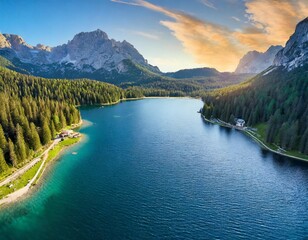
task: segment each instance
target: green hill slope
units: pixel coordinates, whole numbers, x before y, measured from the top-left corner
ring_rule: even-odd
[[[235,118],[243,118],[246,122],[248,126],[257,126],[263,130],[261,136],[265,142],[278,145],[285,149],[292,150],[306,154],[308,154],[308,65],[289,72],[280,68],[276,68],[271,71],[264,72],[247,82],[234,86],[214,91],[206,95],[203,99],[205,103],[203,110],[203,114],[208,118],[218,118],[233,124]]]

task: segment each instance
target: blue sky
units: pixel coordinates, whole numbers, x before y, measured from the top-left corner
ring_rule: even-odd
[[[189,68],[205,66],[214,67],[222,71],[226,70],[230,71],[234,69],[240,57],[249,50],[257,50],[264,51],[272,44],[284,44],[294,29],[297,22],[307,14],[308,4],[303,0],[286,0],[284,5],[275,0],[165,0],[49,0],[0,0],[0,33],[12,33],[20,35],[31,45],[39,43],[51,46],[55,46],[65,43],[78,33],[82,31],[90,31],[102,28],[110,37],[121,41],[125,39],[134,45],[152,65],[158,65],[162,71],[172,71],[183,68]],[[274,20],[278,23],[269,23]],[[281,28],[287,29],[282,32]],[[282,19],[287,17],[287,21]]]

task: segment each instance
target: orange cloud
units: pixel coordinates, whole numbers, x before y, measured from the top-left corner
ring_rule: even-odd
[[[170,29],[175,37],[181,42],[187,52],[193,56],[198,64],[205,64],[209,67],[214,67],[220,70],[226,71],[230,71],[235,68],[235,64],[244,52],[234,43],[229,30],[220,26],[210,23],[206,23],[191,17],[184,15],[179,15],[176,22],[164,21],[160,23]]]
[[[246,2],[246,10],[249,19],[256,31],[252,32],[245,28],[242,32],[235,32],[234,34],[240,43],[251,49],[262,51],[266,50],[271,45],[284,45],[285,43],[293,32],[297,23],[308,15],[308,2],[305,0],[283,0],[285,1],[277,0],[251,0]]]
[[[136,0],[132,2],[121,0],[112,0],[112,1],[126,4],[144,7],[154,11],[159,12],[171,18],[173,20],[160,21],[161,24],[169,29],[172,33],[182,44],[185,50],[195,58],[196,63],[203,64],[208,67],[214,67],[221,71],[233,71],[236,67],[240,58],[249,50],[265,51],[271,45],[283,45],[294,31],[296,24],[308,15],[308,4],[307,0],[247,0],[245,3],[247,16],[250,26],[238,31],[232,31],[223,26],[209,22],[200,20],[194,17],[184,13],[170,10],[143,0]]]
[[[161,21],[160,23],[164,26],[170,29],[173,34],[182,44],[185,50],[195,58],[197,64],[205,64],[209,67],[215,67],[220,70],[225,71],[232,71],[236,67],[236,63],[241,56],[245,53],[234,41],[232,34],[227,28],[209,22],[205,22],[186,14],[166,9],[143,0],[139,0],[130,3],[134,5],[139,4],[137,5],[162,13],[175,21]]]

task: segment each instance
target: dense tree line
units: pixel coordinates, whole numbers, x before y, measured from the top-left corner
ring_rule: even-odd
[[[4,171],[10,166],[18,167],[22,165],[42,146],[50,142],[62,128],[80,121],[80,114],[75,105],[89,105],[115,102],[122,98],[125,94],[123,90],[112,85],[90,80],[60,80],[39,78],[14,72],[8,69],[0,68],[0,173]]]
[[[246,80],[253,76],[250,74],[240,74],[224,73],[219,76],[211,77],[198,77],[187,79],[173,79],[169,77],[164,76],[156,77],[150,77],[142,81],[134,82],[122,82],[119,86],[125,89],[132,87],[136,87],[140,88],[144,90],[144,95],[151,96],[200,96],[205,91],[224,87],[237,84]]]
[[[50,142],[55,136],[58,131],[67,126],[80,121],[80,115],[78,110],[72,105],[65,103],[58,102],[53,100],[29,97],[23,97],[19,98],[3,92],[0,95],[0,172],[6,170],[8,164],[16,167],[24,164],[25,161],[36,151],[41,148],[41,146]]]
[[[28,75],[22,74],[0,67],[0,91],[4,91],[13,95],[17,95],[18,97],[31,96],[35,98],[49,99],[57,101],[63,101],[75,105],[87,105],[109,103],[116,102],[124,96],[123,90],[113,85],[92,80],[82,79],[78,80],[48,79],[36,77]]]
[[[182,97],[187,95],[184,93],[185,92],[173,90],[168,90],[152,88],[131,87],[130,87],[126,89],[125,90],[125,97],[128,98],[133,98],[152,97]]]
[[[267,74],[261,74],[249,81],[238,85],[223,89],[214,91],[203,97],[204,102],[203,113],[207,118],[219,118],[230,123],[234,123],[234,118],[243,118],[249,126],[254,126],[260,123],[266,123],[266,135],[264,140],[269,143],[274,143],[286,149],[299,151],[308,155],[308,65],[298,68],[290,72],[282,69],[278,69]]]
[[[146,93],[147,95],[152,94],[151,96],[169,96],[185,95],[189,96],[194,95],[202,91],[224,87],[242,82],[251,77],[251,74],[220,73],[214,69],[209,70],[216,73],[214,74],[208,74],[206,69],[205,73],[202,69],[188,69],[186,74],[181,73],[181,72],[165,74],[151,71],[149,68],[139,65],[128,59],[124,60],[124,64],[126,68],[125,73],[119,73],[116,71],[106,71],[101,69],[89,71],[83,71],[75,68],[73,64],[61,64],[61,70],[46,66],[39,66],[19,61],[17,59],[9,60],[2,56],[0,56],[0,66],[8,68],[17,72],[48,78],[64,78],[73,79],[80,78],[93,79],[114,84],[124,89],[131,87],[139,87],[143,89],[150,89]],[[84,84],[89,82],[79,82],[79,84]],[[101,88],[96,85],[95,89]],[[107,101],[104,99],[99,99],[102,101]],[[106,83],[104,87],[108,86]],[[80,96],[81,98],[85,96]]]

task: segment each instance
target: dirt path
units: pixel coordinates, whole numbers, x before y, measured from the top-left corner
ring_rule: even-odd
[[[34,159],[30,162],[21,168],[16,171],[11,175],[6,178],[6,179],[1,182],[0,183],[0,187],[7,184],[12,181],[14,180],[23,174],[32,167],[38,162],[41,160],[42,156],[46,156],[50,149],[52,149],[55,145],[59,143],[60,139],[55,139],[51,145],[38,157]]]
[[[56,145],[62,140],[60,139],[56,139],[41,155],[38,159],[41,160],[39,159],[43,156],[43,161],[40,167],[33,178],[32,178],[26,186],[12,193],[7,195],[7,196],[0,200],[0,205],[14,201],[28,192],[28,191],[31,187],[33,183],[42,170],[45,164],[46,159],[48,158],[48,152]],[[20,169],[24,171],[19,171],[17,176],[14,176],[15,178],[13,178],[14,179],[23,173],[27,170],[22,169]],[[31,163],[32,164],[28,164],[29,166],[33,166],[32,162],[36,160],[35,158]],[[30,167],[26,168],[29,169]],[[9,180],[12,180],[12,177],[11,179]]]

